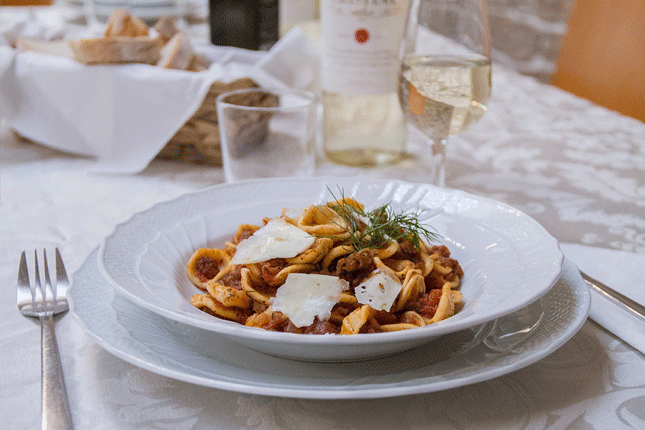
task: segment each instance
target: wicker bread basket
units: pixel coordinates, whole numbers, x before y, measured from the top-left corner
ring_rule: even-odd
[[[218,122],[216,108],[216,98],[221,94],[234,90],[259,87],[251,78],[243,78],[227,83],[217,81],[212,84],[200,107],[195,113],[177,132],[156,157],[162,159],[180,161],[198,164],[207,164],[221,166],[222,160]],[[259,106],[263,100],[250,97],[242,103],[249,106]]]

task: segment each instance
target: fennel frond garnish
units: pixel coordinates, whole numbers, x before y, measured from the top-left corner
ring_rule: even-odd
[[[369,248],[379,249],[385,246],[391,241],[407,240],[416,250],[421,250],[421,240],[425,239],[427,243],[437,240],[440,236],[436,231],[421,224],[419,218],[423,211],[419,210],[412,213],[396,212],[389,202],[368,212],[346,202],[342,189],[340,199],[336,198],[330,189],[331,194],[337,202],[333,207],[345,224],[344,229],[351,234],[344,244],[351,246],[358,252],[362,249]],[[337,225],[341,225],[337,221],[333,221]]]

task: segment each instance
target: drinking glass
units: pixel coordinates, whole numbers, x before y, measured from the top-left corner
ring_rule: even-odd
[[[399,83],[399,97],[407,121],[429,138],[430,153],[428,182],[441,187],[445,187],[446,145],[450,135],[456,135],[478,121],[488,109],[486,105],[491,93],[491,49],[486,0],[412,0],[401,50],[402,61]]]
[[[256,178],[310,176],[314,174],[316,138],[318,130],[318,98],[312,92],[283,89],[255,88],[238,90],[222,94],[216,100],[225,181],[230,182]]]

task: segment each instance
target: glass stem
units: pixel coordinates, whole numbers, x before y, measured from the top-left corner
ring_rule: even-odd
[[[430,167],[431,179],[430,183],[439,187],[445,187],[446,163],[446,152],[447,138],[433,138],[428,141],[431,149],[429,167]]]

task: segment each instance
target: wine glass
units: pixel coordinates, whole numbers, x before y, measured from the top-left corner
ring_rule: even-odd
[[[431,149],[429,182],[440,187],[445,187],[446,146],[449,136],[456,135],[478,121],[487,110],[486,104],[491,95],[491,49],[486,0],[412,0],[401,50],[401,70],[399,80],[399,98],[407,121],[420,131],[428,138]]]

